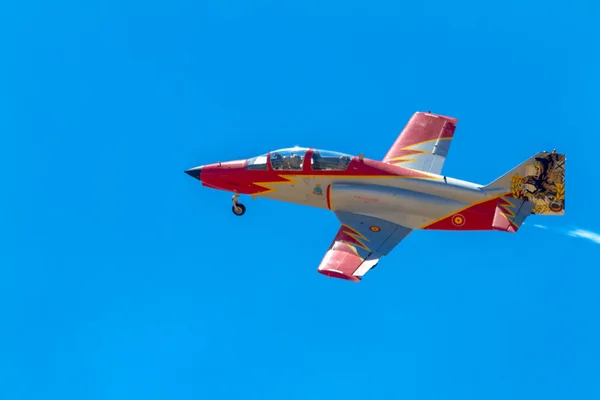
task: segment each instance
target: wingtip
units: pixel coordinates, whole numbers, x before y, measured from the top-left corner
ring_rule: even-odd
[[[455,125],[458,123],[458,118],[452,117],[434,113],[429,110],[430,111],[424,112],[418,112],[415,114],[422,114],[445,120]]]

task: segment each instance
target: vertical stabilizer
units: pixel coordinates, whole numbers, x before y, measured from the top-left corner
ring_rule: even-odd
[[[540,152],[483,188],[486,191],[499,195],[506,194],[503,198],[514,203],[518,200],[532,203],[524,207],[523,203],[519,205],[519,213],[523,214],[527,208],[530,208],[530,214],[543,215],[565,215],[565,165],[566,159],[565,155],[554,152]],[[515,212],[515,216],[520,215]]]

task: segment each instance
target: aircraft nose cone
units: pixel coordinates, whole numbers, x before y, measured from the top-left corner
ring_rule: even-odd
[[[202,166],[197,167],[193,168],[183,171],[190,176],[199,180],[201,180],[200,175],[201,177]]]

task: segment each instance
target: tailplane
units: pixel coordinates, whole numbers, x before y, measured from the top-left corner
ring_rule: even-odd
[[[519,226],[529,214],[563,216],[565,212],[565,155],[554,152],[540,152],[535,155],[484,187],[484,191],[501,196],[499,206],[495,214],[503,214],[504,218],[498,218],[498,222],[508,219]]]

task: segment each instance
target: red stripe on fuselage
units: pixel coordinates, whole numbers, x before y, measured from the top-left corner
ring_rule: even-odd
[[[498,198],[494,198],[489,200],[476,204],[461,210],[458,210],[447,216],[426,226],[421,229],[434,230],[491,230],[498,202]],[[458,226],[453,218],[458,215],[465,219],[462,225]]]

